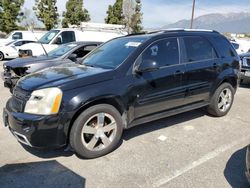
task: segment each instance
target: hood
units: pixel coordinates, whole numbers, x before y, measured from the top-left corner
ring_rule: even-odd
[[[74,64],[67,64],[63,66],[54,67],[45,69],[39,72],[34,73],[24,77],[20,79],[18,83],[17,82],[17,87],[19,87],[25,90],[34,91],[32,90],[50,87],[64,87],[65,90],[83,86],[96,83],[107,80],[112,79],[113,73],[113,71],[109,69],[105,69],[85,66],[84,65]]]
[[[44,63],[44,61],[48,61],[51,60],[56,59],[55,57],[39,56],[38,57],[24,58],[17,58],[9,61],[4,64],[5,65],[12,68],[25,67],[30,65],[34,63]]]
[[[0,45],[3,46],[9,42],[11,42],[11,40],[7,39],[0,39]]]

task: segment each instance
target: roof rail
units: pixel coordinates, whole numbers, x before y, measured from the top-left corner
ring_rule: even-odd
[[[149,32],[148,33],[148,34],[161,33],[176,32],[187,31],[187,32],[191,31],[204,32],[209,32],[220,33],[214,30],[202,29],[193,29],[177,28],[170,28],[168,29],[162,29]]]

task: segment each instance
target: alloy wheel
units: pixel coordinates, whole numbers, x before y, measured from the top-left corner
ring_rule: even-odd
[[[93,151],[98,151],[102,150],[106,148],[111,144],[114,139],[116,135],[117,129],[117,124],[114,118],[110,114],[106,113],[97,113],[89,118],[85,123],[81,131],[81,139],[83,144],[88,150]]]
[[[218,105],[218,107],[221,112],[225,112],[231,107],[232,101],[232,91],[230,89],[226,88],[224,89],[223,89],[219,96]]]

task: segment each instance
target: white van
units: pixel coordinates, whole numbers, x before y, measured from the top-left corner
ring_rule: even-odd
[[[13,31],[7,35],[7,37],[3,39],[0,39],[0,45],[4,45],[14,40],[24,39],[25,40],[32,40],[36,41],[36,40],[41,38],[46,32],[47,31],[26,31],[17,30]]]
[[[114,38],[126,35],[127,33],[123,31],[124,26],[108,24],[85,23],[81,23],[83,24],[79,27],[75,26],[71,26],[71,28],[57,29],[50,30],[50,31],[46,33],[43,37],[39,39],[37,43],[32,43],[26,44],[20,47],[20,53],[24,53],[28,51],[30,51],[27,53],[33,56],[46,55],[47,52],[49,52],[57,47],[61,44],[78,41],[86,41],[101,42],[105,42],[113,38]]]

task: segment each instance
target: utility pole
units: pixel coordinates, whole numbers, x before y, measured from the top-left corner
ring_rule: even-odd
[[[193,27],[194,16],[195,6],[195,0],[193,0],[192,14],[191,21],[190,29],[194,28]]]

